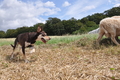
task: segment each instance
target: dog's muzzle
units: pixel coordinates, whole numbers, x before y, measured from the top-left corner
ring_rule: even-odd
[[[42,42],[46,43],[47,41],[43,38],[41,38]]]

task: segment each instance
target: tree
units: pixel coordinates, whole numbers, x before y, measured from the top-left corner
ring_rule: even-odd
[[[99,23],[102,19],[106,17],[107,16],[102,13],[96,13],[94,14],[90,16],[91,15],[87,16],[88,21],[93,21],[97,24],[99,24]],[[87,22],[87,21],[86,20],[86,22]]]
[[[86,17],[85,17],[80,20],[84,25],[87,21],[88,21],[90,20]]]
[[[5,32],[4,31],[0,31],[0,38],[4,38],[5,36]]]
[[[38,23],[30,27],[29,28],[29,32],[36,32],[38,26],[40,26],[44,29],[45,24],[43,23]]]
[[[16,29],[17,31],[17,35],[22,33],[29,32],[29,28],[26,26],[22,26],[24,27],[20,27]]]
[[[98,28],[98,25],[93,21],[88,21],[87,23],[86,21],[86,26],[87,26],[86,30],[89,32],[90,31]]]
[[[114,8],[104,11],[104,14],[108,17],[110,17],[116,15],[120,15],[120,7],[112,7]]]
[[[80,28],[78,29],[72,33],[75,34],[80,34],[87,31],[86,26],[87,25],[85,25],[78,20],[78,23],[77,21],[76,26],[78,26]]]
[[[44,27],[44,30],[50,35],[60,35],[64,34],[64,28],[63,24],[62,24],[60,19],[56,18],[50,18],[52,17],[48,18],[48,21],[47,19],[46,23]]]
[[[66,34],[72,34],[72,33],[80,28],[81,27],[77,25],[77,21],[78,22],[75,18],[72,18],[68,20],[63,20],[62,22],[64,26]]]
[[[95,22],[91,21],[87,21],[86,24],[87,27],[97,27],[97,24]]]
[[[13,29],[8,29],[6,33],[6,38],[12,38],[17,36],[17,30]]]

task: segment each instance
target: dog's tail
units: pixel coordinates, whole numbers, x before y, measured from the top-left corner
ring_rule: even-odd
[[[11,44],[11,45],[14,49],[15,46]]]
[[[12,43],[11,45],[13,48],[14,50],[17,44],[17,39],[15,39],[14,46]]]

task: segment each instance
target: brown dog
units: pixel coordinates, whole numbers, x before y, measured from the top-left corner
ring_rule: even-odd
[[[38,26],[37,31],[38,32],[30,32],[22,33],[18,35],[14,42],[14,45],[11,44],[12,48],[13,46],[13,51],[11,55],[11,58],[9,59],[12,59],[14,54],[14,52],[16,48],[18,45],[18,44],[21,45],[24,58],[24,59],[27,64],[28,60],[26,58],[25,52],[25,48],[28,47],[33,47],[33,45],[36,41],[38,38],[39,35],[39,39],[40,38],[42,42],[46,43],[48,39],[49,40],[50,40],[50,36],[49,38],[45,32],[44,32],[40,26]]]

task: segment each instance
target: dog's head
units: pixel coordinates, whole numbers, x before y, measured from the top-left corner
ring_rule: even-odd
[[[40,40],[45,43],[49,40],[51,39],[48,35],[47,37],[47,33],[45,31],[41,31],[43,30],[41,29],[40,33],[37,39],[38,40]],[[39,29],[39,28],[38,27],[38,29]],[[38,30],[37,29],[37,31],[38,31]]]

